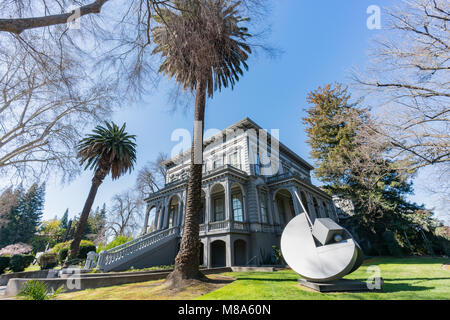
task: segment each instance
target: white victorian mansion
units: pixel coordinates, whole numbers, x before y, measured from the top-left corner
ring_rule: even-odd
[[[283,229],[292,218],[303,211],[298,199],[306,206],[311,219],[328,217],[337,221],[336,209],[331,197],[311,183],[310,173],[313,167],[270,134],[247,117],[204,141],[202,197],[202,216],[200,228],[200,239],[204,250],[199,262],[206,267],[265,265],[272,255],[272,246],[280,247],[280,240]],[[164,188],[146,199],[147,211],[143,235],[135,240],[100,254],[98,267],[105,271],[147,267],[173,264],[181,239],[184,223],[190,162],[190,149],[163,163],[167,169],[167,180]]]

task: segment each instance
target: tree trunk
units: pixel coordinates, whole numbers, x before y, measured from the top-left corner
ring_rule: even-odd
[[[98,188],[102,182],[108,171],[104,169],[100,169],[103,166],[100,163],[100,167],[96,172],[92,180],[92,184],[87,199],[83,208],[77,228],[72,242],[70,248],[66,262],[66,266],[69,262],[69,261],[74,259],[78,256],[79,247],[84,230],[87,223],[92,206],[95,199]]]
[[[179,285],[182,281],[187,280],[200,279],[204,277],[199,270],[199,232],[201,205],[202,171],[203,163],[203,139],[206,92],[206,83],[200,80],[196,90],[194,134],[191,151],[190,178],[189,177],[185,220],[184,231],[179,251],[175,260],[175,265],[174,270],[167,278],[168,282],[173,286]]]

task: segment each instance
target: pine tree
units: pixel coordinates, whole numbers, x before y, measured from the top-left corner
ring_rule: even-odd
[[[411,180],[412,173],[402,169],[405,164],[385,159],[385,155],[389,150],[387,145],[370,143],[370,135],[374,134],[372,121],[369,110],[359,106],[359,102],[352,104],[350,93],[340,84],[318,88],[310,93],[307,100],[311,106],[306,111],[307,115],[303,120],[307,127],[307,132],[312,150],[311,154],[315,161],[316,167],[315,173],[316,177],[326,184],[325,188],[329,194],[352,200],[355,210],[355,216],[345,222],[356,226],[361,238],[371,238],[373,244],[378,247],[378,253],[385,254],[397,252],[396,243],[386,243],[386,239],[398,239],[400,235],[413,228],[412,217],[424,208],[416,204],[407,201],[405,197],[413,192]],[[395,238],[390,232],[398,232]]]
[[[68,215],[69,209],[67,208],[60,221],[61,221],[61,228],[66,229],[67,229],[68,225]]]
[[[39,225],[43,213],[42,210],[44,205],[45,193],[45,185],[38,186],[37,184],[33,184],[27,192],[25,193],[22,188],[18,188],[15,192],[16,201],[15,205],[11,206],[7,219],[8,221],[6,227],[2,228],[0,234],[0,246],[4,246],[20,242],[27,243],[35,234]]]

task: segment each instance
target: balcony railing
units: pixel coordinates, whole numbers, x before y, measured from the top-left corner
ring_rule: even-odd
[[[274,176],[268,177],[266,179],[267,184],[268,184],[285,180],[293,178],[309,183],[311,182],[299,175],[300,174],[294,173],[288,172],[288,173],[279,174]]]

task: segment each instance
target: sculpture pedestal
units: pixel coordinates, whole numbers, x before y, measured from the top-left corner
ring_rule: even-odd
[[[322,283],[311,282],[307,280],[303,279],[299,279],[298,282],[300,285],[322,293],[331,292],[348,292],[352,291],[361,292],[367,292],[378,291],[382,290],[383,282],[384,284],[382,277],[378,283],[382,284],[381,285],[380,289],[369,289],[366,282],[360,282],[362,281],[343,279]]]

